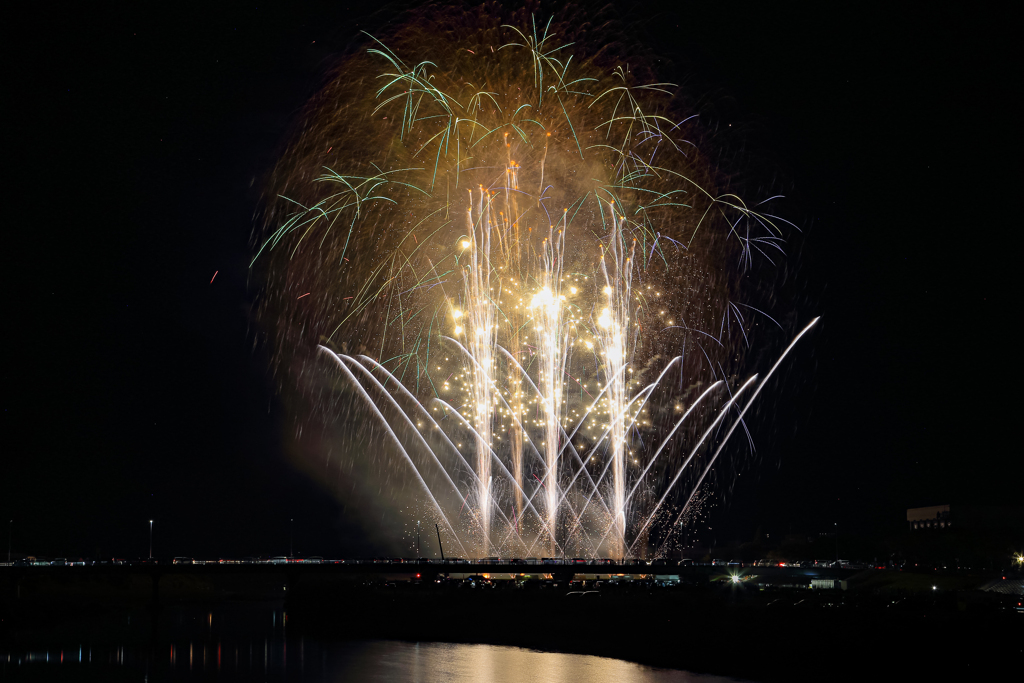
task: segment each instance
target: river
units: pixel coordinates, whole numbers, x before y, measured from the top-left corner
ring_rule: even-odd
[[[31,629],[20,629],[16,637],[0,647],[0,679],[59,681],[268,681],[432,683],[448,681],[480,683],[720,683],[734,679],[651,667],[606,657],[540,651],[498,645],[384,640],[317,640],[290,631],[287,613],[278,606],[243,604],[205,608],[189,606],[164,609],[155,631],[151,618],[144,611],[42,619]]]

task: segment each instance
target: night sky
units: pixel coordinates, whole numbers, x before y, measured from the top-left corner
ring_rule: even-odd
[[[302,106],[340,55],[359,47],[358,30],[378,27],[392,15],[319,2],[299,8],[254,4],[160,4],[39,12],[7,28],[19,34],[6,70],[14,85],[5,95],[6,190],[3,421],[0,520],[14,519],[13,552],[55,556],[139,557],[147,553],[148,519],[156,519],[156,555],[210,557],[286,553],[292,518],[296,552],[341,557],[375,554],[373,530],[356,526],[340,501],[288,460],[285,423],[251,313],[250,241],[261,185]],[[654,51],[667,57],[665,80],[675,80],[752,165],[741,170],[787,188],[792,214],[805,232],[791,243],[790,263],[798,269],[800,315],[824,317],[774,393],[776,425],[756,435],[757,457],[733,459],[742,476],[722,484],[712,522],[717,542],[751,537],[756,529],[817,533],[837,523],[860,534],[885,534],[901,527],[905,507],[946,503],[1019,504],[1024,467],[1015,430],[1016,341],[1017,191],[1020,114],[1008,15],[931,6],[921,14],[861,5],[842,11],[814,8],[728,8],[719,3],[620,3],[619,13]]]

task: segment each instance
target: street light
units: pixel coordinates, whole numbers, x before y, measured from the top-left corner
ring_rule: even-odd
[[[153,556],[152,550],[153,532],[153,521],[155,520],[149,519],[149,559],[152,560]]]

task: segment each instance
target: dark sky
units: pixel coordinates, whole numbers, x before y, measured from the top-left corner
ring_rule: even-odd
[[[250,317],[249,242],[260,184],[300,107],[360,29],[382,21],[337,4],[155,4],[43,12],[22,18],[7,69],[14,86],[6,95],[6,194],[3,422],[0,519],[14,519],[14,551],[51,555],[145,556],[149,518],[156,518],[157,555],[219,556],[286,553],[292,517],[297,551],[334,556],[375,553],[372,534],[354,525],[334,497],[290,464],[281,445],[284,423]],[[755,528],[817,532],[836,521],[869,534],[898,528],[905,507],[950,502],[1019,504],[1024,458],[1013,438],[1017,370],[1011,274],[1016,271],[1019,114],[1008,17],[977,5],[915,12],[861,6],[841,11],[807,8],[729,8],[720,3],[624,3],[617,5],[642,39],[672,60],[671,73],[706,109],[709,124],[734,128],[759,172],[788,186],[804,232],[790,258],[800,267],[801,313],[824,320],[778,390],[776,426],[757,438],[757,458],[735,465],[744,475],[720,487],[724,496],[714,522],[723,538],[750,536]]]

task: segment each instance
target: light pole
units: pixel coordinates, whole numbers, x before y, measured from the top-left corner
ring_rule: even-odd
[[[417,520],[417,536],[416,555],[417,559],[421,557],[420,550],[420,520]]]
[[[153,521],[151,518],[149,521],[149,559],[152,560],[153,556],[152,550],[153,532]]]
[[[293,558],[293,526],[294,520],[293,517],[290,521],[290,539],[289,558]]]
[[[7,561],[9,565],[11,561],[11,545],[13,520],[9,520],[9,541],[8,546]]]

